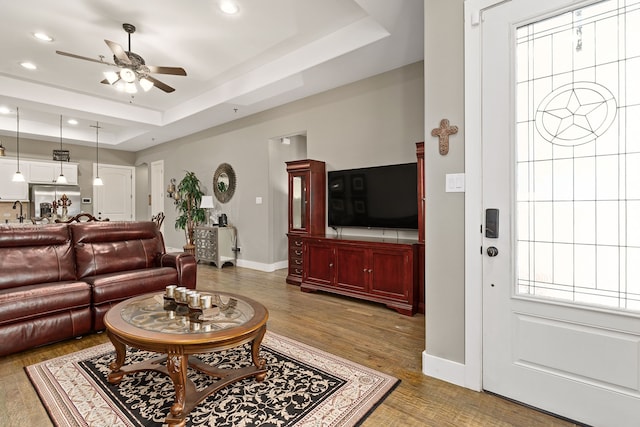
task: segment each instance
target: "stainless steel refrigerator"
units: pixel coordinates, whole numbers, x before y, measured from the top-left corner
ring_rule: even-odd
[[[81,200],[80,187],[77,185],[38,184],[31,184],[29,193],[30,195],[30,212],[32,218],[51,218],[53,205],[54,200],[58,204],[64,194],[68,198],[70,203],[67,208],[67,216],[71,217],[81,213]],[[61,205],[57,207],[57,213],[58,217],[62,215]]]

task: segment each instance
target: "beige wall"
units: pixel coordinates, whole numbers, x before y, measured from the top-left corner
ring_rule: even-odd
[[[265,266],[283,261],[281,251],[273,246],[270,212],[283,211],[271,207],[270,156],[269,141],[280,136],[307,133],[307,157],[327,162],[327,170],[408,162],[415,161],[415,142],[424,140],[424,103],[423,62],[414,64],[273,109],[139,152],[135,164],[148,163],[162,158],[165,162],[165,180],[183,178],[185,170],[194,171],[203,183],[206,194],[211,194],[211,178],[218,164],[226,162],[233,166],[238,179],[236,194],[231,201],[222,207],[230,222],[238,227],[239,259]],[[175,210],[168,198],[165,202],[166,213],[165,234],[167,246],[180,248],[184,243],[183,233],[174,230]],[[255,197],[263,197],[263,205],[255,204]],[[274,197],[281,204],[283,199]]]
[[[426,221],[426,352],[430,355],[461,363],[465,362],[464,295],[464,248],[464,193],[445,193],[445,174],[464,172],[464,111],[463,12],[463,0],[425,0],[425,135],[429,135],[425,141]],[[449,119],[451,124],[458,126],[459,132],[450,138],[450,152],[445,156],[439,155],[437,138],[430,136],[431,129],[438,127],[442,118]]]

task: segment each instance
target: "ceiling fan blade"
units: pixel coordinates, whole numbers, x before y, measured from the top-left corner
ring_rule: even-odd
[[[98,63],[106,65],[115,66],[116,64],[88,57],[78,55],[66,52],[56,50],[56,53],[60,55],[67,56],[72,58],[84,60]]]
[[[175,91],[175,89],[160,81],[150,76],[146,76],[145,78],[149,80],[158,88],[168,93]]]
[[[183,68],[179,67],[171,67],[157,66],[153,66],[147,65],[148,68],[151,73],[165,74],[185,76],[187,75],[186,71]]]
[[[119,59],[122,63],[129,64],[131,64],[131,61],[125,51],[119,44],[105,39],[105,42],[113,53],[115,57]]]

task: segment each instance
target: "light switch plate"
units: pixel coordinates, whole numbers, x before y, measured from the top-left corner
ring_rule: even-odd
[[[465,173],[458,173],[456,174],[446,174],[446,185],[445,192],[465,192]]]

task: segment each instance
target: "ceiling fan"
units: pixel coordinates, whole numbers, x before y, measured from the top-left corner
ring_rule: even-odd
[[[131,35],[136,29],[134,25],[124,23],[123,28],[128,34],[128,50],[126,51],[117,43],[104,39],[105,42],[113,54],[113,59],[114,63],[104,61],[104,56],[100,55],[100,60],[61,51],[56,51],[57,54],[70,57],[99,63],[120,68],[119,72],[108,71],[104,73],[106,78],[101,83],[113,85],[120,83],[124,83],[124,90],[131,93],[136,91],[135,82],[137,81],[144,90],[148,91],[154,86],[168,93],[173,92],[174,88],[166,84],[151,76],[152,73],[186,76],[186,71],[180,67],[171,67],[147,65],[141,56],[131,51]]]

